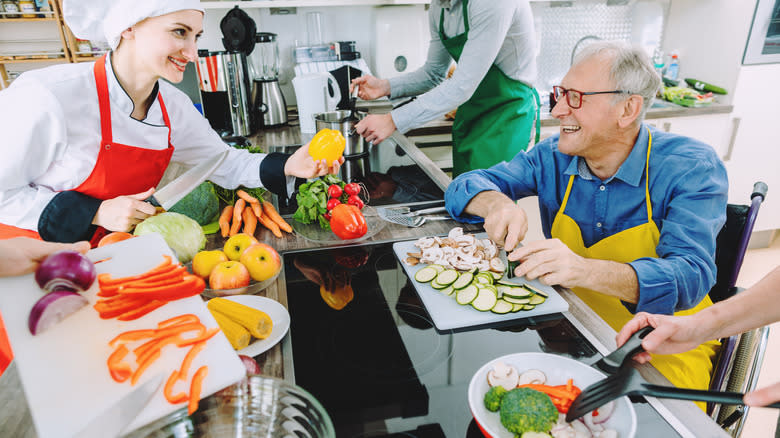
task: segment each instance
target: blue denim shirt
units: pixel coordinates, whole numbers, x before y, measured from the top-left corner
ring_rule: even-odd
[[[576,175],[566,212],[580,227],[585,245],[590,246],[604,238],[647,221],[644,172],[648,141],[648,129],[652,129],[652,145],[649,167],[650,182],[649,186],[654,220],[661,233],[656,251],[659,258],[641,258],[629,263],[637,274],[639,285],[639,300],[634,310],[667,314],[694,307],[709,291],[716,281],[715,252],[716,238],[725,221],[728,186],[726,169],[711,147],[693,139],[656,130],[643,125],[632,151],[613,177],[602,181],[591,173],[582,158],[558,152],[558,135],[546,139],[527,151],[518,153],[511,162],[503,162],[485,170],[475,170],[460,175],[449,186],[445,194],[446,207],[452,216],[462,222],[479,223],[484,219],[463,213],[466,206],[474,196],[483,191],[498,190],[514,200],[538,194],[543,233],[549,239],[553,220],[560,207],[570,175]]]

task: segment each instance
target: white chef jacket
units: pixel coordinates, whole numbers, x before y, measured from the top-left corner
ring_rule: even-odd
[[[430,42],[426,62],[421,68],[413,72],[390,79],[391,98],[422,95],[413,102],[392,111],[391,115],[399,132],[404,132],[442,116],[467,101],[473,94],[491,66],[495,64],[508,77],[522,82],[532,88],[537,74],[536,51],[537,47],[532,10],[528,0],[469,0],[467,5],[470,31],[456,70],[452,78],[442,83],[453,59],[439,38],[441,12],[444,8],[444,33],[449,39],[466,31],[461,0],[440,0],[431,2],[429,13]]]
[[[0,92],[0,130],[3,134],[0,149],[0,223],[36,231],[41,212],[58,192],[75,189],[89,177],[96,163],[101,141],[100,112],[92,63],[58,65],[24,73],[8,88]],[[239,186],[262,187],[258,167],[266,154],[253,154],[226,146],[185,94],[167,82],[158,80],[159,90],[165,104],[171,127],[171,143],[175,148],[171,160],[191,166],[226,149],[230,150],[226,160],[208,179],[223,187],[232,188]],[[159,100],[155,99],[143,121],[132,119],[133,102],[116,79],[108,56],[106,65],[114,142],[148,149],[163,149],[168,147],[168,130],[163,119]]]

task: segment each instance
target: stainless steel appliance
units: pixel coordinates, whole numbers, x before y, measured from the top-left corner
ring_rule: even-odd
[[[236,6],[225,15],[220,22],[220,26],[223,36],[222,41],[227,52],[221,55],[226,87],[229,103],[232,131],[233,137],[245,137],[251,135],[255,126],[250,104],[250,91],[251,77],[249,73],[249,66],[247,58],[251,53],[255,45],[254,41],[256,27],[254,22],[246,13]]]
[[[353,128],[360,120],[366,116],[366,112],[342,110],[320,113],[314,115],[316,131],[327,128],[340,131],[345,138],[346,142],[344,153],[345,161],[341,168],[341,177],[344,181],[351,182],[356,180],[360,180],[370,172],[369,161],[368,162],[370,142],[367,144],[363,137],[356,133]]]
[[[287,116],[286,101],[280,88],[278,79],[279,71],[279,53],[276,39],[277,35],[273,33],[263,32],[256,34],[254,52],[251,56],[250,68],[253,79],[251,94],[251,101],[258,127],[268,127],[286,124],[288,120]]]

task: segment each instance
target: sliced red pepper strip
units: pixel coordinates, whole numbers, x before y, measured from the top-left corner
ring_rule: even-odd
[[[111,319],[139,308],[147,304],[150,300],[142,299],[126,299],[124,300],[110,305],[104,303],[98,302],[93,306],[98,312],[100,317],[103,319]]]
[[[165,260],[157,266],[144,273],[132,276],[116,278],[112,278],[110,274],[104,273],[98,275],[98,280],[100,285],[114,285],[136,280],[147,278],[154,275],[172,270],[180,266],[178,263],[173,264],[169,255],[163,255]]]
[[[160,352],[165,345],[176,344],[180,339],[178,334],[172,335],[150,341],[139,347],[134,350],[134,354],[136,355],[136,361],[139,365],[155,352]]]
[[[202,383],[208,373],[208,366],[203,366],[198,369],[193,377],[191,384],[188,407],[188,414],[191,415],[198,409],[200,399],[200,395],[202,387]]]
[[[167,304],[167,301],[153,300],[142,306],[138,308],[119,315],[117,319],[121,321],[128,321],[137,319],[166,304]]]
[[[130,287],[136,287],[140,288],[147,287],[156,287],[180,282],[187,273],[187,269],[179,264],[178,268],[142,279],[114,284],[101,284],[98,296],[105,297],[110,297],[121,293],[123,289]]]
[[[164,395],[167,401],[172,404],[178,404],[187,401],[188,397],[186,393],[182,391],[175,395],[172,394],[174,385],[179,378],[179,372],[175,369],[168,378],[164,387]]]
[[[189,339],[185,339],[178,343],[177,342],[177,346],[182,347],[188,346],[200,342],[204,342],[212,337],[220,331],[220,327],[216,327],[206,331],[206,332],[194,338]]]
[[[181,367],[179,371],[179,376],[182,380],[186,380],[188,375],[189,369],[193,360],[205,346],[206,342],[202,341],[194,344],[190,349],[183,360]]]
[[[161,351],[157,350],[152,352],[153,353],[146,357],[144,361],[140,363],[138,367],[133,374],[131,380],[131,385],[135,385],[141,376],[150,365],[160,357],[160,352]]]
[[[182,334],[190,331],[197,330],[199,335],[205,333],[205,326],[199,322],[191,322],[177,325],[156,330],[157,336],[166,336],[172,334]]]
[[[156,331],[152,329],[147,329],[143,330],[137,330],[129,331],[121,333],[114,338],[109,342],[109,346],[113,347],[117,342],[131,342],[152,337],[155,335]]]
[[[192,296],[199,295],[205,288],[205,283],[202,278],[192,275],[187,275],[182,282],[166,286],[162,286],[157,288],[126,288],[122,290],[122,294],[130,296],[139,296],[150,299],[163,300],[171,301]]]
[[[132,373],[130,365],[121,360],[130,352],[124,344],[118,347],[107,359],[107,365],[112,379],[121,383],[128,379]]]
[[[197,316],[193,314],[184,314],[179,316],[168,319],[158,323],[158,329],[160,329],[179,324],[183,323],[200,322]]]

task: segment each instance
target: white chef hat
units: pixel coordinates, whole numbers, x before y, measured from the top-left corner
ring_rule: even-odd
[[[64,0],[63,9],[63,14],[65,21],[77,38],[98,42],[107,42],[112,49],[117,49],[123,31],[146,18],[154,17],[178,11],[191,9],[204,12],[199,0]]]

